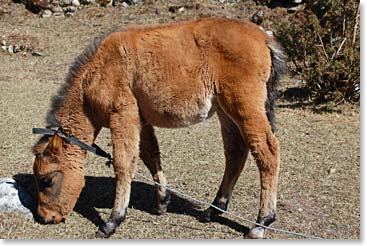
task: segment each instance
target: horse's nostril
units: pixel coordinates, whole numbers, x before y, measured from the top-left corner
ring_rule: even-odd
[[[54,224],[55,224],[55,218],[54,214],[51,218],[51,223]]]

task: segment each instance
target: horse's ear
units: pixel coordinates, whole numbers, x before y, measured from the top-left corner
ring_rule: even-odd
[[[46,156],[47,155],[57,155],[61,153],[62,152],[63,144],[63,139],[57,135],[54,135],[49,142],[44,152]]]
[[[36,155],[44,153],[45,150],[48,144],[50,137],[51,136],[43,136],[38,140],[37,144],[35,144],[32,148],[32,152],[35,156]]]

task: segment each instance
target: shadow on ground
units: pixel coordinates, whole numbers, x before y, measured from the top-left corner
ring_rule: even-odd
[[[313,104],[310,100],[310,95],[306,88],[300,87],[291,87],[284,90],[285,91],[280,91],[279,96],[282,99],[286,102],[277,106],[280,108],[288,108],[295,109],[313,105]]]
[[[326,113],[341,113],[341,110],[335,107],[339,104],[331,103],[316,103],[311,100],[311,96],[307,89],[303,87],[290,87],[283,91],[280,91],[279,96],[280,99],[284,99],[279,101],[278,108],[288,108],[292,109],[305,108],[309,109],[315,113],[319,114]]]
[[[105,223],[96,209],[112,209],[115,195],[115,179],[111,177],[101,177],[85,176],[85,185],[74,209],[74,211],[80,214],[85,218],[89,220],[98,227]],[[152,214],[156,214],[155,207],[156,209],[155,187],[149,184],[137,181],[133,181],[132,184],[129,208],[132,208]],[[194,203],[175,194],[171,194],[171,202],[168,207],[168,213],[188,215],[196,219],[202,213]],[[24,187],[24,188],[31,196],[35,200],[37,199],[35,183],[33,175],[29,174],[18,174],[12,177]],[[247,235],[249,228],[238,223],[221,216],[218,216],[212,221],[221,224]]]

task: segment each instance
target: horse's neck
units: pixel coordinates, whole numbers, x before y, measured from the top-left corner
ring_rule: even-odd
[[[88,144],[92,144],[94,140],[96,133],[96,129],[91,122],[88,116],[85,112],[83,104],[83,92],[81,86],[76,84],[72,85],[64,99],[62,105],[56,113],[56,117],[60,126],[67,133],[72,136],[76,137],[82,141],[86,142]]]

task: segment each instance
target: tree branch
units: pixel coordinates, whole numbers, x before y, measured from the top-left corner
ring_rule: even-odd
[[[338,49],[332,56],[330,60],[333,60],[334,57],[338,55],[344,44],[346,42],[347,38],[345,37],[342,41]]]
[[[323,52],[326,58],[327,63],[329,60],[329,58],[326,52],[324,44],[321,37],[319,33],[317,33],[319,39],[322,47]]]
[[[359,23],[360,11],[360,6],[358,3],[357,13],[356,11],[355,19],[355,23],[353,33],[352,46],[354,46],[356,39],[356,35],[358,28]]]

